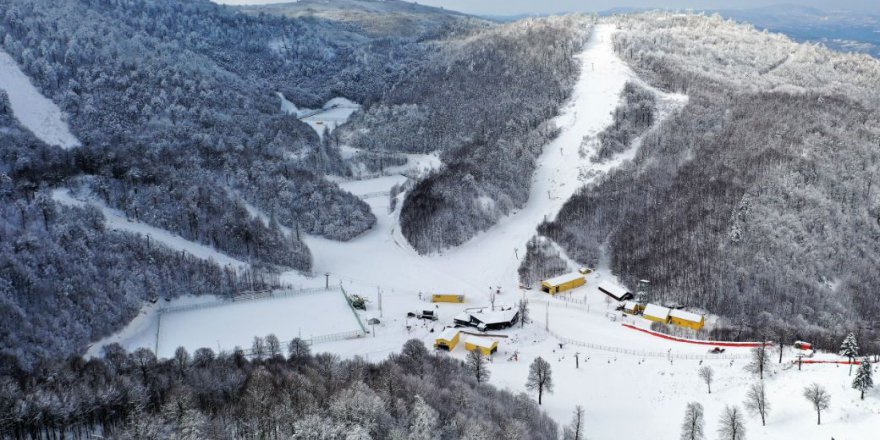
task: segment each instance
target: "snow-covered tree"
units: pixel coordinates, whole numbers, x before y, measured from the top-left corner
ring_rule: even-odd
[[[529,308],[529,304],[527,299],[523,298],[518,303],[519,318],[521,329],[528,322],[529,318],[530,309]]]
[[[573,412],[572,420],[569,425],[564,428],[563,439],[566,440],[582,440],[584,437],[584,408],[578,404]]]
[[[537,391],[538,395],[538,401],[539,405],[542,404],[542,397],[545,392],[549,393],[553,393],[553,384],[551,367],[549,363],[540,356],[535,358],[535,359],[530,366],[526,384],[526,388],[531,391]]]
[[[711,394],[711,387],[714,377],[714,370],[709,366],[702,366],[698,371],[699,376],[707,386],[708,393]]]
[[[425,403],[421,396],[417,395],[410,415],[409,438],[413,440],[434,440],[438,438],[437,429],[438,416],[437,411]]]
[[[488,359],[479,349],[475,349],[467,353],[465,361],[467,368],[479,383],[487,382],[490,377],[490,372],[488,368]]]
[[[720,420],[718,432],[720,440],[744,440],[746,431],[743,417],[738,407],[736,406],[727,406],[724,411]]]
[[[282,356],[282,350],[281,345],[276,335],[270,334],[265,337],[265,350],[267,355],[270,359],[274,359],[277,356]]]
[[[406,369],[417,374],[421,377],[424,375],[425,363],[425,359],[429,354],[425,346],[424,342],[418,339],[410,339],[404,344],[399,357],[401,365]]]
[[[874,386],[873,381],[873,374],[872,365],[868,357],[866,357],[862,360],[852,384],[852,388],[858,390],[860,393],[860,399],[864,400],[865,393]]]
[[[751,349],[751,362],[747,365],[747,369],[751,372],[758,375],[759,379],[763,380],[764,373],[769,363],[769,358],[766,344],[762,343],[758,346]]]
[[[859,347],[858,342],[854,333],[850,332],[845,338],[841,345],[839,352],[841,356],[846,356],[850,363],[849,373],[851,376],[853,364],[855,360],[859,355]]]
[[[803,395],[811,404],[817,413],[817,425],[821,425],[821,412],[829,408],[830,404],[830,395],[822,386],[817,383],[814,383],[804,389]]]
[[[174,357],[175,363],[179,374],[184,374],[189,365],[190,356],[188,352],[184,347],[180,346],[175,350]]]
[[[307,343],[301,338],[297,337],[292,339],[288,344],[288,358],[291,362],[295,363],[299,363],[307,359],[310,355],[310,349]]]
[[[767,398],[765,385],[763,381],[759,381],[750,386],[746,396],[746,400],[744,404],[746,410],[755,415],[760,416],[763,425],[766,426],[766,418],[770,410],[770,405]]]
[[[258,360],[262,360],[266,353],[266,346],[263,338],[261,337],[255,336],[253,340],[251,351],[251,355],[254,359]]]
[[[681,440],[702,440],[705,438],[704,433],[704,410],[702,405],[697,402],[690,402],[687,406],[684,420],[682,426]]]

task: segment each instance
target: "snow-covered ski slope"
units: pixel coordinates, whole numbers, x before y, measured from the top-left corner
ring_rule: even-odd
[[[81,144],[70,131],[63,114],[58,106],[40,93],[21,69],[13,58],[0,49],[0,89],[4,90],[8,96],[13,113],[22,126],[31,131],[37,138],[50,145],[56,145],[66,149],[73,148]]]
[[[104,215],[107,229],[122,231],[137,234],[150,239],[173,250],[185,252],[198,258],[213,261],[222,266],[228,266],[238,270],[249,268],[249,264],[229,256],[209,246],[194,242],[183,238],[166,230],[128,219],[124,213],[118,210],[110,208],[95,200],[81,200],[74,197],[68,189],[60,188],[52,191],[52,197],[56,202],[70,206],[83,206],[90,205],[100,210]]]
[[[593,36],[579,56],[581,71],[570,100],[555,121],[562,130],[560,135],[545,147],[534,174],[529,201],[525,207],[500,220],[497,225],[460,246],[437,255],[420,256],[411,248],[399,230],[397,212],[388,213],[387,200],[368,200],[378,220],[376,227],[356,239],[343,243],[310,236],[306,241],[312,251],[316,273],[329,272],[336,277],[369,286],[376,286],[414,291],[437,291],[485,294],[490,286],[499,286],[508,291],[515,291],[518,286],[516,271],[526,243],[542,220],[554,218],[562,206],[579,187],[621,163],[626,157],[621,156],[600,164],[590,163],[591,151],[579,154],[583,138],[593,138],[612,121],[612,113],[619,101],[619,95],[625,83],[636,76],[613,52],[611,42],[614,25],[603,24],[596,26]],[[367,180],[342,185],[356,194],[360,185],[376,190],[375,181]],[[285,277],[297,286],[306,282],[299,274],[292,273]]]

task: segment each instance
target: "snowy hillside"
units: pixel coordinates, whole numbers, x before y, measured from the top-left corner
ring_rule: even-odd
[[[865,55],[841,54],[712,16],[654,13],[602,18],[579,15],[528,18],[501,24],[402,1],[328,0],[230,7],[206,0],[53,1],[9,0],[8,13],[0,15],[0,415],[0,438],[220,438],[480,440],[686,439],[860,439],[880,430],[880,389],[870,386],[880,355],[876,261],[880,261],[879,154],[880,63]]]

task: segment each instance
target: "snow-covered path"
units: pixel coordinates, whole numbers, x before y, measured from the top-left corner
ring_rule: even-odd
[[[68,189],[60,188],[52,191],[52,199],[59,203],[70,206],[83,206],[90,205],[100,210],[104,215],[107,228],[141,235],[171,249],[188,253],[198,258],[213,261],[222,266],[229,266],[237,270],[247,269],[249,264],[229,256],[209,246],[191,241],[165,230],[143,223],[129,220],[123,212],[110,208],[97,201],[92,200],[86,201],[75,198]]]
[[[42,141],[50,145],[56,145],[66,149],[78,146],[81,144],[70,131],[62,112],[56,104],[41,94],[11,56],[0,49],[0,89],[4,90],[8,96],[13,113],[20,123]]]

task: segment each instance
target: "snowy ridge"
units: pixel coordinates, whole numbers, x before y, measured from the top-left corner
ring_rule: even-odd
[[[74,197],[68,189],[60,188],[52,191],[51,195],[53,200],[64,205],[82,207],[90,205],[98,209],[103,213],[107,227],[112,230],[117,230],[136,234],[147,237],[156,242],[173,250],[185,252],[198,258],[213,261],[222,266],[227,266],[237,270],[243,270],[249,268],[249,264],[222,253],[211,247],[185,239],[166,230],[143,223],[130,220],[120,211],[110,208],[95,200],[83,201]]]
[[[46,144],[59,146],[64,149],[68,149],[82,145],[70,131],[63,113],[56,104],[44,96],[31,82],[12,57],[0,49],[0,86],[7,94],[13,113],[20,123]]]

